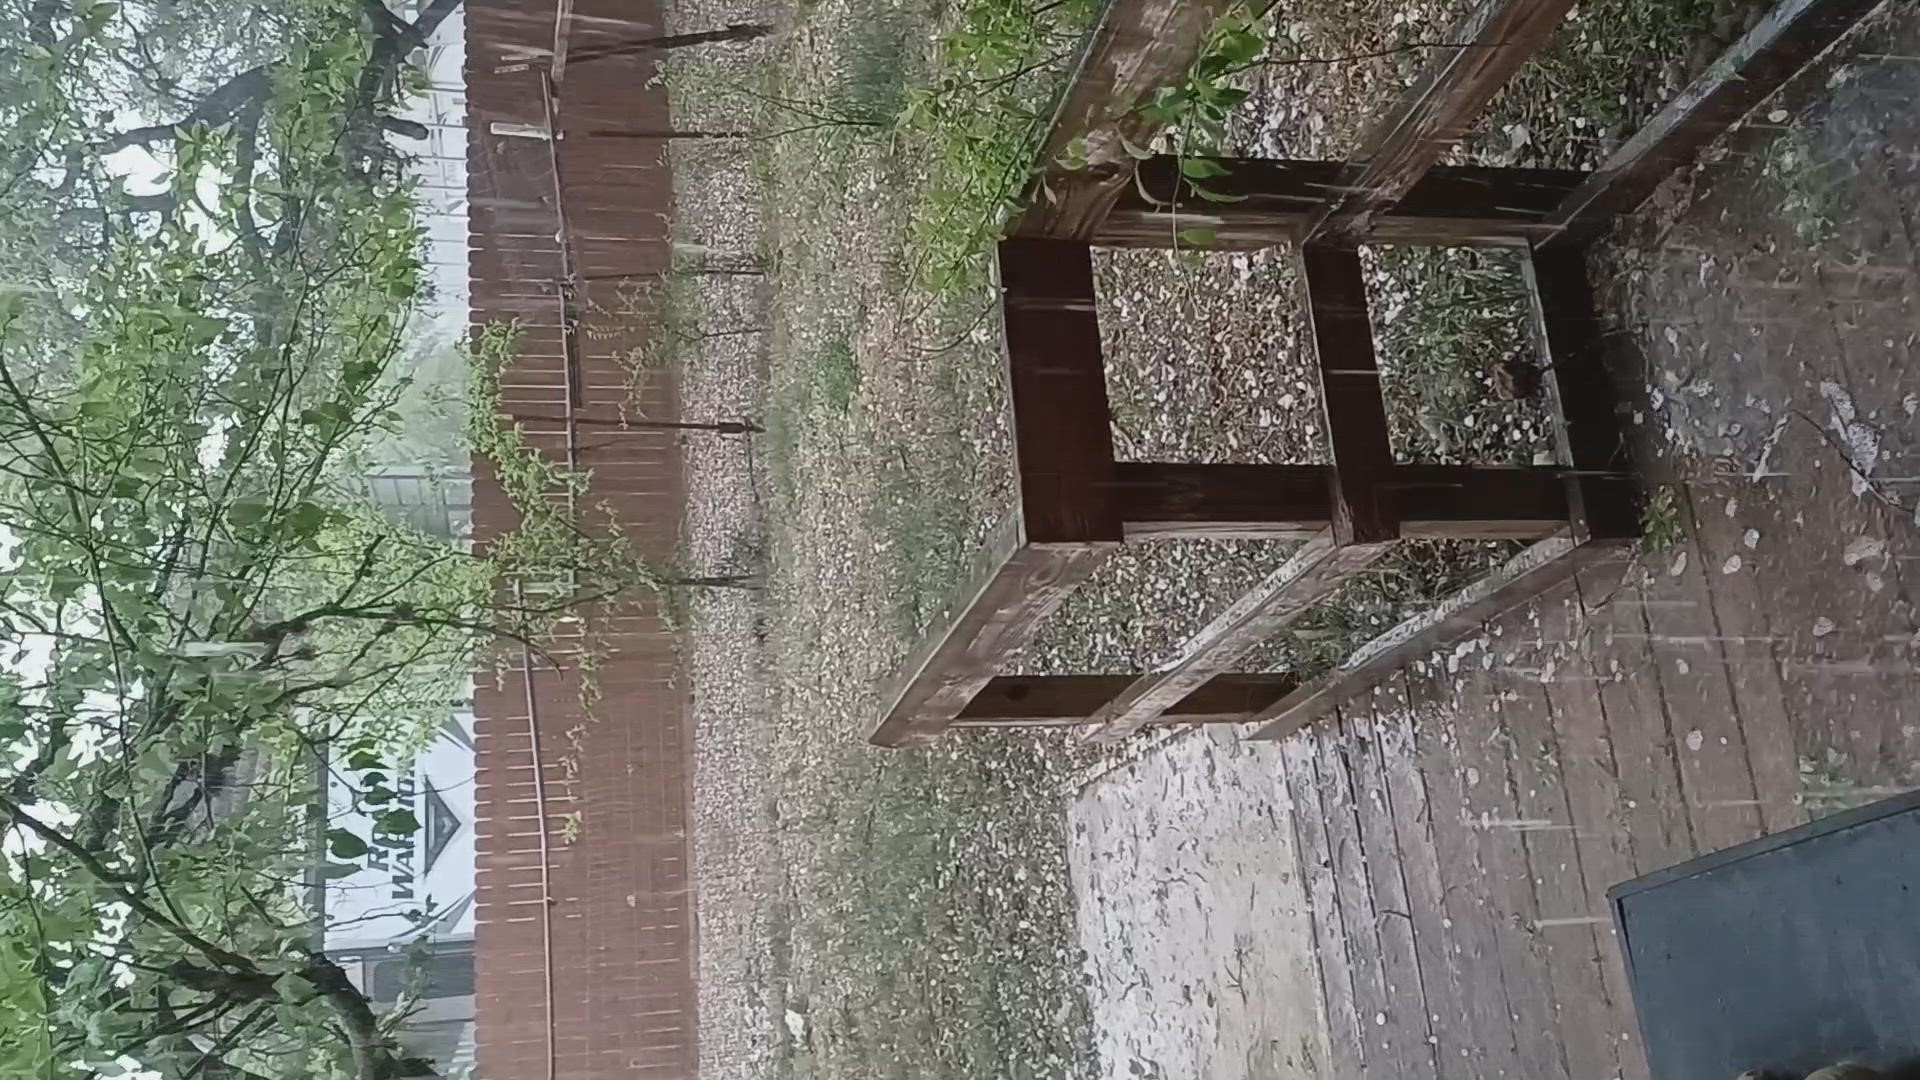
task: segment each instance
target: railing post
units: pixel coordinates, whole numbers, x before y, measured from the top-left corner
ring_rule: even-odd
[[[1394,466],[1366,296],[1357,247],[1309,244],[1298,249],[1298,262],[1305,285],[1311,330],[1333,458],[1332,522],[1335,542],[1342,544],[1385,542],[1399,538],[1400,530],[1390,482]]]
[[[1000,242],[998,271],[1003,292],[1005,333],[1020,504],[1027,542],[1034,544],[1111,544],[1123,540],[1104,364],[1096,312],[1090,248],[1083,242],[1014,237]]]
[[[1635,539],[1639,534],[1636,489],[1617,411],[1617,393],[1604,365],[1603,327],[1596,314],[1582,250],[1556,248],[1550,251],[1532,251],[1524,263],[1524,272],[1533,307],[1536,337],[1547,368],[1545,383],[1559,457],[1573,468],[1566,482],[1570,524],[1575,541]]]

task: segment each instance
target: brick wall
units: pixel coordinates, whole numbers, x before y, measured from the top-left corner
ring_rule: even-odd
[[[675,680],[675,641],[657,619],[636,616],[617,625],[613,653],[596,676],[602,699],[587,717],[569,675],[536,667],[533,693],[546,814],[551,903],[542,919],[541,842],[525,683],[518,674],[482,673],[476,703],[478,1068],[488,1080],[539,1080],[546,1075],[550,1019],[555,1075],[571,1080],[605,1077],[692,1077],[695,1068],[694,901],[688,875],[691,736],[685,690]],[[514,319],[520,326],[521,359],[504,381],[505,406],[520,416],[561,417],[565,402],[554,169],[548,141],[494,133],[497,125],[542,126],[541,77],[553,38],[553,0],[474,0],[466,14],[472,314],[475,324]],[[639,317],[619,312],[632,286],[613,277],[659,271],[670,258],[664,217],[672,188],[661,142],[585,136],[585,129],[666,127],[665,95],[647,85],[652,63],[620,58],[568,67],[560,91],[559,167],[576,274],[597,280],[582,288],[577,403],[584,418],[615,418],[627,389],[619,358],[645,332]],[[669,558],[679,540],[683,488],[678,447],[670,431],[581,430],[580,463],[593,470],[593,498],[612,506],[641,550]],[[661,32],[658,5],[649,0],[575,0],[569,47]],[[512,513],[481,462],[475,464],[474,529],[480,542],[511,525]],[[640,407],[651,418],[676,415],[675,387],[655,379]],[[563,455],[565,426],[556,419],[525,423],[537,446]],[[521,72],[496,69],[528,54],[541,58]],[[578,813],[579,833],[571,842],[562,835],[566,816]],[[546,989],[549,933],[553,992],[549,1018]]]

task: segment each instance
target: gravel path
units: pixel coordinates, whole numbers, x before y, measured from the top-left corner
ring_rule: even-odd
[[[717,589],[686,597],[683,668],[689,681],[695,727],[694,877],[697,893],[700,1075],[706,1080],[761,1080],[776,1074],[776,1032],[783,1005],[775,956],[777,879],[772,839],[772,796],[768,772],[769,711],[764,668],[764,593],[752,590]],[[677,364],[684,421],[763,421],[760,396],[767,335],[746,331],[765,326],[768,290],[764,277],[750,275],[698,276],[696,289],[681,290],[698,307],[675,314],[683,325],[725,335],[702,338],[682,349]],[[759,436],[742,437],[690,431],[682,440],[688,495],[684,559],[693,573],[762,575],[765,571],[763,531],[756,478]],[[693,140],[674,143],[675,203],[672,226],[678,260],[682,265],[752,266],[759,257],[762,221],[748,146]],[[748,77],[757,56],[755,48],[725,47],[678,54],[667,65],[677,124],[691,129],[720,126],[703,117],[707,87]],[[670,31],[759,20],[754,4],[710,0],[679,0],[669,12]]]

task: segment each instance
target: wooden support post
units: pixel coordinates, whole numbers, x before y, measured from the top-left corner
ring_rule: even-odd
[[[1227,174],[1204,181],[1208,193],[1235,201],[1217,202],[1200,198],[1180,172],[1181,158],[1166,154],[1141,161],[1134,184],[1123,192],[1093,238],[1097,247],[1192,247],[1191,239],[1179,239],[1176,233],[1193,228],[1212,230],[1215,250],[1249,250],[1293,242],[1315,213],[1330,201],[1345,196],[1350,166],[1345,162],[1225,158],[1213,159]],[[1522,246],[1546,232],[1545,217],[1584,181],[1586,173],[1569,170],[1464,166],[1433,168],[1402,198],[1374,217],[1364,238],[1377,242],[1471,246]]]
[[[1356,248],[1311,244],[1299,248],[1299,264],[1307,295],[1309,316],[1334,463],[1332,486],[1334,539],[1341,544],[1383,542],[1401,535],[1388,478],[1394,464],[1374,347],[1365,285]]]
[[[1436,607],[1411,618],[1358,649],[1335,670],[1306,683],[1249,719],[1266,725],[1251,738],[1262,740],[1284,739],[1341,703],[1371,690],[1406,665],[1474,633],[1510,609],[1530,601],[1586,569],[1610,564],[1624,570],[1630,545],[1621,541],[1575,542],[1568,536],[1538,543]]]
[[[1440,49],[1434,62],[1383,123],[1369,134],[1356,158],[1364,162],[1345,185],[1347,190],[1317,213],[1304,230],[1303,241],[1350,239],[1367,234],[1372,218],[1405,196],[1435,163],[1470,129],[1490,100],[1550,36],[1574,4],[1574,0],[1485,0],[1458,27],[1443,39],[1459,47]]]
[[[1879,5],[1882,0],[1781,0],[1699,77],[1645,124],[1547,218],[1550,234],[1540,240],[1543,248],[1577,247],[1609,224],[1614,217],[1635,210],[1674,170],[1691,165],[1703,147],[1777,90]]]
[[[1004,675],[993,678],[953,721],[956,728],[1039,727],[1085,725],[1098,711],[1133,685],[1136,675],[1069,674],[1065,675]],[[1228,674],[1215,677],[1167,709],[1161,720],[1171,724],[1237,723],[1275,703],[1298,685],[1296,676],[1283,674]]]
[[[1603,328],[1596,314],[1586,274],[1584,252],[1573,248],[1531,253],[1522,266],[1532,301],[1536,338],[1549,369],[1545,380],[1558,454],[1574,469],[1566,481],[1569,519],[1575,541],[1631,539],[1639,535],[1637,491],[1619,417],[1614,385],[1604,366]]]
[[[999,245],[999,276],[1004,295],[1005,332],[1021,511],[1028,541],[1035,544],[1116,543],[1123,539],[1115,496],[1114,459],[1106,382],[1096,311],[1090,249],[1082,242],[1012,237]]]
[[[1333,519],[1332,467],[1324,465],[1221,464],[1121,462],[1116,466],[1119,508],[1128,540],[1186,538],[1307,539],[1330,527]],[[1569,519],[1564,469],[1551,468],[1395,464],[1380,482],[1392,495],[1404,538],[1538,540],[1566,530]]]
[[[1373,563],[1392,546],[1391,542],[1341,545],[1328,535],[1308,542],[1295,555],[1202,629],[1188,644],[1181,658],[1167,669],[1141,676],[1091,718],[1100,728],[1091,737],[1100,742],[1116,742],[1158,719],[1165,711],[1215,677],[1230,670],[1248,651],[1297,619],[1356,572]]]
[[[967,584],[943,622],[930,631],[919,650],[905,662],[883,718],[868,732],[871,743],[893,747],[924,744],[941,734],[991,680],[1006,659],[1026,645],[1044,620],[1103,559],[1106,549],[1092,545],[1039,547],[1026,543],[1017,513],[1004,522],[983,548]]]

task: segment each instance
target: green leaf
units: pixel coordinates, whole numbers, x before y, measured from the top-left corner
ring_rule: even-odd
[[[1250,92],[1244,89],[1233,87],[1217,87],[1209,95],[1209,105],[1213,108],[1222,113],[1230,111],[1245,101],[1248,97]]]
[[[1071,140],[1056,158],[1057,164],[1070,171],[1076,171],[1085,167],[1088,161],[1088,147],[1086,138],[1082,136]]]
[[[1213,46],[1215,53],[1232,66],[1237,68],[1250,63],[1259,56],[1265,46],[1265,39],[1250,28],[1243,27],[1224,32]]]
[[[383,813],[376,819],[375,828],[377,832],[392,835],[410,835],[421,829],[418,820],[410,810],[402,808]]]
[[[329,853],[336,858],[349,860],[363,857],[370,849],[366,841],[347,829],[330,829],[327,833],[328,847]]]
[[[1217,192],[1196,183],[1189,183],[1190,190],[1197,196],[1206,201],[1216,203],[1235,203],[1245,201],[1249,196]]]
[[[289,534],[296,539],[303,539],[315,535],[328,521],[330,514],[326,509],[310,501],[303,501],[289,511],[284,520]]]
[[[267,518],[274,508],[272,503],[258,498],[249,497],[236,500],[229,508],[228,513],[229,520],[234,526],[244,527],[259,523]]]
[[[336,880],[348,877],[358,872],[363,867],[352,863],[344,863],[326,862],[319,869],[319,876],[325,880]]]
[[[291,1002],[305,1000],[313,996],[314,985],[295,973],[289,972],[277,978],[274,983],[274,988],[278,997],[283,1001]]]
[[[1146,160],[1155,156],[1152,150],[1137,145],[1121,134],[1119,140],[1124,151],[1135,160]]]
[[[342,378],[348,386],[361,387],[370,382],[378,375],[381,369],[380,361],[373,359],[361,359],[348,362],[342,369]]]
[[[1215,245],[1217,238],[1216,229],[1203,227],[1190,227],[1179,231],[1176,235],[1176,239],[1184,246],[1199,248],[1209,248]]]
[[[1181,174],[1191,179],[1205,179],[1227,175],[1229,171],[1213,159],[1202,157],[1186,157],[1181,160]]]
[[[383,764],[379,755],[364,749],[355,751],[348,757],[347,764],[348,768],[358,771],[381,769]]]

